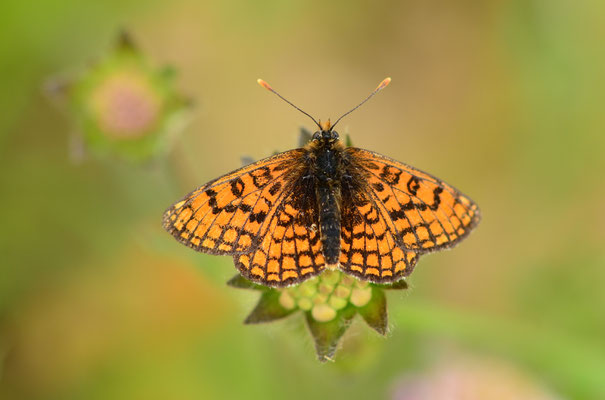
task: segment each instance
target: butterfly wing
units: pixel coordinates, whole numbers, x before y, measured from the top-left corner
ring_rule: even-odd
[[[395,233],[394,239],[403,250],[421,254],[453,246],[470,233],[480,220],[480,212],[478,206],[469,198],[448,184],[428,174],[409,166],[376,153],[361,149],[349,147],[345,150],[350,156],[350,173],[357,181],[366,183],[355,190],[367,192],[375,212],[381,214],[385,220],[385,224]]]
[[[418,259],[418,253],[402,249],[396,239],[397,232],[388,224],[388,217],[367,191],[357,189],[363,186],[360,181],[353,180],[343,182],[342,197],[341,245],[340,268],[347,273],[354,275],[361,279],[378,283],[382,283],[398,281],[411,273]]]
[[[246,278],[266,286],[280,287],[295,284],[319,274],[325,267],[325,263],[318,228],[318,215],[315,188],[312,176],[307,176],[291,183],[286,196],[276,207],[275,212],[269,217],[263,240],[252,252],[234,256],[236,266]]]
[[[253,163],[214,180],[195,190],[167,210],[164,215],[163,227],[180,242],[198,251],[214,254],[240,254],[251,251],[262,241],[263,234],[276,210],[276,206],[285,196],[290,182],[297,179],[302,159],[306,151],[302,149],[294,149]]]

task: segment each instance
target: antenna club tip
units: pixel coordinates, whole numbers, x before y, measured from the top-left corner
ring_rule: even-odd
[[[377,90],[383,89],[385,87],[391,82],[391,77],[387,77],[378,85]]]
[[[257,81],[258,84],[266,89],[271,91],[272,89],[270,85],[265,81],[264,80],[259,78]]]

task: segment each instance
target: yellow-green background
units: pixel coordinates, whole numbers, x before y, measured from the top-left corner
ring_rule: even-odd
[[[31,2],[3,0],[0,11],[0,399],[382,398],[391,396],[398,381],[423,374],[444,361],[455,366],[458,359],[503,363],[534,384],[567,399],[605,399],[605,97],[605,7],[602,1],[335,1],[86,1],[66,0]],[[340,124],[340,132],[349,132],[355,145],[389,155],[439,176],[471,196],[481,206],[484,219],[476,231],[455,250],[424,257],[410,279],[412,291],[388,295],[391,333],[383,340],[357,320],[334,364],[320,365],[314,358],[313,345],[298,316],[263,327],[240,324],[257,296],[223,285],[235,272],[231,259],[197,254],[176,242],[159,227],[164,208],[197,185],[239,166],[240,155],[258,158],[295,146],[298,128],[311,122],[254,83],[260,76],[317,118],[334,118],[363,98],[385,75],[394,78],[389,88]],[[78,166],[69,160],[68,142],[74,126],[44,97],[41,87],[50,76],[72,74],[108,50],[120,27],[127,27],[156,65],[170,63],[179,70],[178,88],[197,101],[192,121],[164,163],[141,167],[114,160],[90,158]]]

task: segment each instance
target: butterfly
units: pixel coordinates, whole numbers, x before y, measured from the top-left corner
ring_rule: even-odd
[[[334,128],[340,120],[363,104],[391,82],[388,77],[363,101],[332,124],[319,122],[284,98],[265,82],[259,79],[260,84],[312,119],[319,128],[304,147],[283,152],[253,163],[213,180],[198,188],[170,207],[163,216],[163,227],[180,242],[198,251],[211,254],[233,256],[236,267],[245,278],[264,286],[279,287],[297,284],[319,274],[327,268],[337,268],[360,279],[376,283],[388,283],[400,280],[412,272],[420,255],[454,246],[467,236],[480,220],[480,209],[471,199],[440,179],[410,166],[374,152],[344,145]]]

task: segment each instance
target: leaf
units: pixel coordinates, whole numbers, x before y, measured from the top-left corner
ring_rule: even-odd
[[[304,147],[308,142],[312,140],[312,135],[311,131],[310,131],[304,127],[301,127],[300,130],[299,143],[299,147]]]
[[[272,289],[263,292],[256,306],[244,321],[245,324],[253,324],[269,322],[286,317],[297,310],[296,308],[289,310],[280,305],[279,300],[280,292],[276,290]]]
[[[372,300],[366,305],[358,309],[358,312],[370,327],[382,335],[386,335],[388,328],[388,318],[386,306],[386,297],[382,289],[376,287],[372,287]]]
[[[349,134],[345,134],[345,146],[349,147],[353,146],[353,144]]]
[[[251,164],[255,162],[255,159],[249,156],[241,156],[240,159],[242,166],[245,166]]]
[[[332,320],[328,322],[319,322],[314,319],[310,311],[306,313],[306,319],[307,325],[314,339],[315,343],[317,357],[320,362],[332,361],[341,337],[344,335],[357,311],[354,306],[348,306],[338,312],[337,316]]]
[[[261,290],[265,289],[265,288],[250,281],[245,278],[241,275],[237,274],[233,277],[228,281],[227,280],[227,285],[235,288],[244,289]]]
[[[138,50],[137,46],[131,34],[127,29],[123,28],[119,33],[118,37],[116,41],[116,49],[131,52],[137,52]]]
[[[406,280],[405,279],[401,279],[401,280],[391,283],[385,284],[375,284],[373,285],[382,289],[391,290],[404,290],[409,288],[409,287]]]

